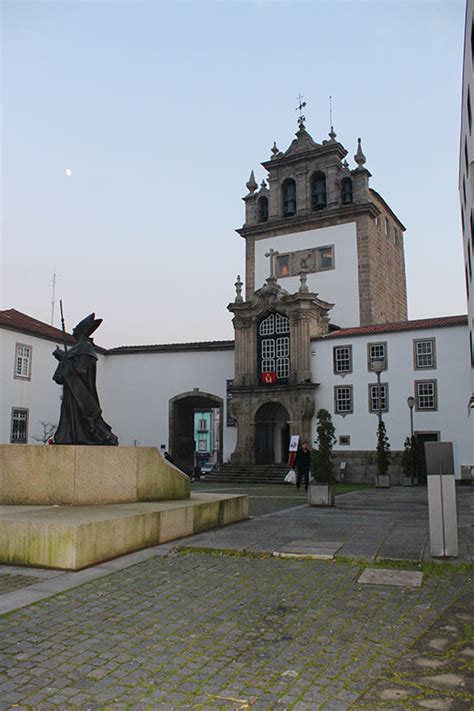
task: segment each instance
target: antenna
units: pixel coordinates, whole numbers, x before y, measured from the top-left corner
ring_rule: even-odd
[[[333,128],[332,107],[332,97],[330,94],[329,99],[329,103],[330,121],[330,129],[332,132]]]
[[[56,283],[56,281],[59,275],[54,271],[53,274],[52,280],[50,283],[52,287],[51,313],[51,325],[54,325],[55,297]]]

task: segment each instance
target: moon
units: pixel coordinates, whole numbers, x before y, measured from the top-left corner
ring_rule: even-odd
[[[68,168],[66,168],[65,170],[65,174],[68,178],[69,177],[72,175],[72,170]]]

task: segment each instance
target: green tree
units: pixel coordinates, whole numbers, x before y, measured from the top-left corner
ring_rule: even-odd
[[[385,422],[380,421],[377,431],[377,445],[376,450],[377,458],[377,471],[378,475],[383,475],[387,474],[391,458],[390,445],[386,432]]]
[[[402,457],[402,470],[405,477],[412,478],[416,478],[418,466],[418,455],[416,438],[414,434],[412,437],[407,437],[404,444],[404,451]]]
[[[335,477],[334,464],[332,458],[332,449],[336,441],[335,432],[335,427],[332,421],[331,414],[325,409],[321,408],[317,413],[317,430],[316,448],[313,452],[312,461],[312,475],[316,482],[331,484],[335,483]]]

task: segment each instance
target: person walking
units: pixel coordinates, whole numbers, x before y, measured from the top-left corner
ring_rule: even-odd
[[[307,490],[309,485],[309,474],[311,467],[311,449],[307,440],[303,440],[301,448],[297,452],[295,460],[295,466],[297,473],[296,489],[300,489],[302,479],[304,478],[305,491]]]

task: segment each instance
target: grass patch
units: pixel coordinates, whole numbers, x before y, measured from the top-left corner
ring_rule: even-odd
[[[373,488],[373,484],[363,483],[337,483],[335,486],[335,495],[343,494],[364,489]]]

